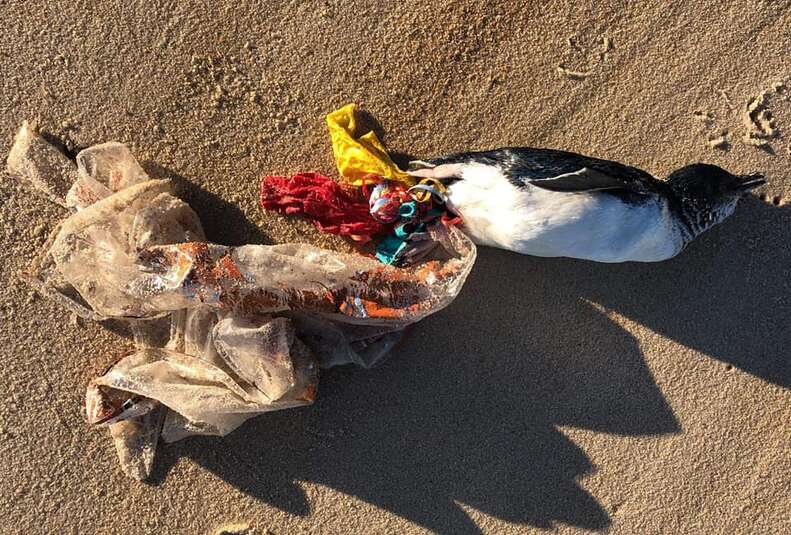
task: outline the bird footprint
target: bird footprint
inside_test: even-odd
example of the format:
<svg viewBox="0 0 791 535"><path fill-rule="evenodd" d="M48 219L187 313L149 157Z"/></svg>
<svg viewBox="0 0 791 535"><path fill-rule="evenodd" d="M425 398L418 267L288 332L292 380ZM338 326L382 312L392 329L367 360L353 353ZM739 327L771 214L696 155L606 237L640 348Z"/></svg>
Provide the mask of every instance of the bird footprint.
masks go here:
<svg viewBox="0 0 791 535"><path fill-rule="evenodd" d="M724 102L726 110L723 117L724 127L719 125L717 115L713 112L698 110L693 111L693 117L702 124L709 147L727 151L731 145L731 132L736 131L740 143L774 152L770 144L782 138L776 114L784 114L791 110L785 103L791 103L791 94L788 81L773 82L770 87L752 96L740 107L735 106L727 92L720 89L720 94ZM791 145L786 150L791 154ZM738 116L738 122L734 121Z"/></svg>
<svg viewBox="0 0 791 535"><path fill-rule="evenodd" d="M729 132L727 128L721 128L717 127L715 114L707 111L695 110L692 115L703 125L706 132L707 142L710 147L722 150L728 150L730 146L729 136Z"/></svg>
<svg viewBox="0 0 791 535"><path fill-rule="evenodd" d="M776 121L770 109L770 105L776 95L788 103L789 99L787 87L784 82L775 82L771 89L762 91L749 100L742 114L742 121L747 130L743 138L744 143L760 147L766 146L770 141L781 136Z"/></svg>
<svg viewBox="0 0 791 535"><path fill-rule="evenodd" d="M611 39L604 36L594 39L593 43L586 45L576 36L567 37L567 42L568 48L566 56L566 60L559 64L557 68L559 73L569 78L578 80L586 78L594 74L597 68L607 61L609 55L613 48L613 44Z"/></svg>

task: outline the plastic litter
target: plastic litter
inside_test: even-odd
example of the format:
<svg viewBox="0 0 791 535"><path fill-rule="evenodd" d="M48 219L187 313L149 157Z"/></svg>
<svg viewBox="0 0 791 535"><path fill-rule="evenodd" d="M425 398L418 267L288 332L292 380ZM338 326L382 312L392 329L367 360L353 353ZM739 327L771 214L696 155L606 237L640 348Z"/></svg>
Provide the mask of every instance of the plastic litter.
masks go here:
<svg viewBox="0 0 791 535"><path fill-rule="evenodd" d="M151 473L158 440L172 441L195 434L225 435L258 413L311 404L317 392L318 368L344 364L373 365L397 343L405 327L449 305L460 291L475 260L475 247L463 233L437 219L425 225L425 238L434 245L431 259L399 269L360 255L343 254L303 244L227 246L206 243L200 220L188 205L173 195L169 181L150 180L125 146L110 142L81 151L75 166L24 123L16 139L7 170L73 211L56 229L24 278L40 291L85 318L99 321L111 318L127 322L135 338L135 351L127 352L101 376L93 380L86 391L86 416L92 424L109 426L124 473L141 480ZM64 176L75 180L64 196L53 185Z"/></svg>
<svg viewBox="0 0 791 535"><path fill-rule="evenodd" d="M340 184L325 176L315 173L300 173L289 178L281 176L267 176L262 179L260 201L263 208L291 215L304 215L310 218L319 230L330 233L349 236L360 242L370 241L373 236L388 232L389 228L373 217L369 210L368 204L359 192L349 188L345 189Z"/></svg>
<svg viewBox="0 0 791 535"><path fill-rule="evenodd" d="M427 232L428 226L436 222L451 226L462 222L446 205L446 188L439 180L428 178L416 183L414 179L399 169L390 159L381 143L372 131L356 139L355 104L349 104L329 114L327 120L337 166L346 187L316 173L301 173L291 178L268 176L262 180L260 202L265 209L276 210L282 213L303 215L313 220L321 231L350 236L360 242L376 241L375 257L384 264L403 266L419 261L434 249L435 243ZM367 199L367 210L362 202Z"/></svg>
<svg viewBox="0 0 791 535"><path fill-rule="evenodd" d="M6 163L9 174L19 177L51 201L62 206L66 206L66 194L76 178L76 170L74 164L54 146L41 137L28 122L24 121L16 136L14 144L8 155Z"/></svg>
<svg viewBox="0 0 791 535"><path fill-rule="evenodd" d="M385 181L376 185L371 192L369 199L369 211L371 216L378 221L387 224L395 223L401 216L400 210L402 204L411 200L412 198L408 193L406 187L399 182Z"/></svg>
<svg viewBox="0 0 791 535"><path fill-rule="evenodd" d="M366 175L375 175L383 178L402 182L410 186L415 183L415 179L399 168L393 163L384 146L373 131L368 132L360 136L356 135L356 119L357 105L352 103L344 106L327 115L326 120L330 135L337 168L341 176L348 183L358 187L363 186Z"/></svg>

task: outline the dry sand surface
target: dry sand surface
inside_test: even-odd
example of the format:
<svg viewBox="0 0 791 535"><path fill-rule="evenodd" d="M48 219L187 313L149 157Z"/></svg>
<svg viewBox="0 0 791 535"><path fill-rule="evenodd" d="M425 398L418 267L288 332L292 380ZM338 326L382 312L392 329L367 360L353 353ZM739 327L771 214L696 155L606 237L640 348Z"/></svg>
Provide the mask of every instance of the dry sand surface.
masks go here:
<svg viewBox="0 0 791 535"><path fill-rule="evenodd" d="M682 164L706 160L737 172L764 170L771 183L739 206L736 214L672 261L651 265L604 265L561 259L535 259L484 248L462 296L448 309L416 326L397 353L376 370L336 369L324 374L315 406L258 417L224 439L194 438L161 448L153 483L139 484L121 475L107 431L87 428L82 415L84 387L129 343L106 329L77 321L16 279L63 213L5 177L0 182L0 317L0 530L4 533L210 533L226 524L229 533L521 533L549 529L565 534L604 529L614 533L787 533L791 524L791 365L791 204L785 204L791 185L791 3L784 1L633 3L574 2L567 5L459 0L269 2L266 8L247 1L166 2L0 1L0 153L5 154L21 121L32 118L73 150L110 139L127 142L153 175L175 177L215 241L226 243L321 239L309 225L262 213L255 200L261 174L334 170L323 115L352 100L370 112L391 150L419 157L506 145L532 145L567 149L637 165L662 177ZM742 117L754 98L752 119Z"/></svg>

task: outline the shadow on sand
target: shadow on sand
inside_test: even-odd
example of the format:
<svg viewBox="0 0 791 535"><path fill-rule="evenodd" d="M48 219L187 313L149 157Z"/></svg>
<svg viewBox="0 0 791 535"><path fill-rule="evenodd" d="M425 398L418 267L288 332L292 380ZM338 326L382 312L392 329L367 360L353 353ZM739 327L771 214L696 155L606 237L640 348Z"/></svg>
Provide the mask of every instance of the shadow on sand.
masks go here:
<svg viewBox="0 0 791 535"><path fill-rule="evenodd" d="M589 303L598 303L689 347L779 385L789 386L791 378L783 350L791 341L783 328L789 316L790 231L788 210L748 198L729 221L706 234L679 257L666 263L607 265L563 259L537 259L484 248L462 294L450 308L416 325L396 354L375 370L340 368L324 372L315 406L260 416L223 439L196 437L160 449L156 478L161 481L179 457L189 457L243 491L295 515L308 515L311 506L297 481L317 482L388 510L438 533L479 533L459 503L508 521L546 528L557 522L598 530L610 525L609 504L600 504L577 483L578 477L595 469L585 453L557 429L565 425L625 436L646 436L679 432L681 427L655 383L634 337ZM190 200L205 222L209 236L220 241L225 233L214 225L249 225L235 208L200 190ZM783 228L784 232L763 233L766 227ZM223 214L207 220L206 213Z"/></svg>
<svg viewBox="0 0 791 535"><path fill-rule="evenodd" d="M625 265L595 267L597 283L586 285L584 297L619 313L681 344L782 387L791 387L791 369L786 349L791 341L788 323L791 316L791 205L775 206L752 196L741 201L735 214L723 224L709 231L674 260L657 265Z"/></svg>
<svg viewBox="0 0 791 535"><path fill-rule="evenodd" d="M150 161L144 161L142 165L147 174L152 178L159 179L168 179L173 181L178 196L189 204L200 218L209 241L226 245L265 244L272 242L260 230L256 225L252 223L238 207L215 194L203 188L194 181L184 177L170 169Z"/></svg>

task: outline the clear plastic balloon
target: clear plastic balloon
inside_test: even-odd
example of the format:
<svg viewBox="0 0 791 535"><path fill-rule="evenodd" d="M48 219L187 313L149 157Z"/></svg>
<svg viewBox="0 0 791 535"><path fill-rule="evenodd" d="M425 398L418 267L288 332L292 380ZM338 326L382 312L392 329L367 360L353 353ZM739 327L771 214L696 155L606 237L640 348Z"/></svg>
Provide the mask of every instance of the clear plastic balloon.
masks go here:
<svg viewBox="0 0 791 535"><path fill-rule="evenodd" d="M89 384L86 396L86 412L89 423L109 426L125 473L141 480L149 475L158 438L172 441L194 434L225 435L256 414L313 403L318 387L318 368L344 364L374 365L398 342L405 327L449 305L459 292L477 255L473 243L456 228L437 223L429 227L429 235L438 245L432 258L406 268L395 268L361 255L340 253L305 244L225 246L206 242L200 220L189 205L174 196L169 181L150 179L128 149L119 143L104 143L78 153L75 165L25 124L18 134L7 169L73 212L55 230L26 277L37 289L83 317L99 321L113 318L129 323L137 347ZM63 197L62 177L69 177L74 181Z"/></svg>

